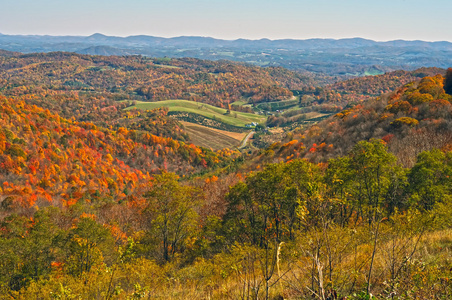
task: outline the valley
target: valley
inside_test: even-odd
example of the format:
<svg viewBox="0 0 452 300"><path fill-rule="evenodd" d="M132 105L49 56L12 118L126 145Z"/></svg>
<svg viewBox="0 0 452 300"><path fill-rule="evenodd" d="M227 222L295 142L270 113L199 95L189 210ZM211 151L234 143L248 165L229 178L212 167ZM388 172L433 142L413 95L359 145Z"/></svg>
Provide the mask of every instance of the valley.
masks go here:
<svg viewBox="0 0 452 300"><path fill-rule="evenodd" d="M209 60L231 60L250 64L262 67L282 67L300 72L308 77L330 83L337 77L343 78L356 76L377 75L392 71L403 69L409 71L422 67L431 67L448 68L452 63L451 58L452 44L448 42L431 42L398 40L382 42L359 38L331 39L323 39L317 38L301 40L291 39L272 40L268 39L250 40L246 39L228 40L216 39L207 37L187 36L168 38L149 36L131 36L125 37L109 36L97 33L90 36L63 36L59 37L4 35L0 35L0 49L26 53L63 51L94 55L116 55L120 56L129 55L141 55L151 57L170 57L174 58L193 57ZM430 59L435 56L435 60Z"/></svg>
<svg viewBox="0 0 452 300"><path fill-rule="evenodd" d="M302 54L310 56L311 70L301 60L289 70L279 66L290 61L302 42L258 40L262 47L247 41L231 41L226 48L205 50L203 56L253 59L254 65L226 60L143 56L114 48L124 42L139 45L143 39L151 43L152 37L114 38L96 35L89 38L68 38L60 47L79 47L78 43L91 43L85 54L58 52L44 53L54 47L50 44L39 53L31 53L35 46L29 44L28 53L0 51L0 253L0 299L336 299L449 299L452 292L452 70L429 66L421 59L422 68L397 69L411 53L393 57L394 64L378 68L362 61L361 53L374 47L374 42L354 39L337 41L348 53L349 68L327 53L319 54L318 46L335 42L318 40L306 42ZM177 44L169 53L187 45L184 39L161 40ZM8 41L8 50L15 50L10 37L0 35L0 47ZM111 48L97 48L97 39L109 40ZM449 45L425 44L426 48L438 46L446 53ZM396 51L396 42L381 46ZM238 53L233 44L244 44L242 53ZM322 64L316 64L313 52L322 57ZM250 52L266 53L265 61ZM275 55L283 57L276 67ZM187 48L180 55L193 53Z"/></svg>

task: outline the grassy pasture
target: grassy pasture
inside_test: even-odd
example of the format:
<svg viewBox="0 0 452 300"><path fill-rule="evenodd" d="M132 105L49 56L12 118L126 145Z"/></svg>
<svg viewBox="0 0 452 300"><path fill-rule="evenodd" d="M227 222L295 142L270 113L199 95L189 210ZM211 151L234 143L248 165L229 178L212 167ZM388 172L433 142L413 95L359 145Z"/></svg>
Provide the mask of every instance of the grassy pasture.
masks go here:
<svg viewBox="0 0 452 300"><path fill-rule="evenodd" d="M224 123L236 126L243 127L251 122L264 123L267 117L260 115L233 111L229 114L226 114L227 110L222 108L217 107L202 103L185 100L164 100L166 101L150 102L145 102L137 101L136 105L126 109L138 108L144 110L149 110L160 107L168 107L170 111L178 111L194 113L202 116L220 121Z"/></svg>
<svg viewBox="0 0 452 300"><path fill-rule="evenodd" d="M233 105L244 105L248 104L248 102L244 100L240 100L236 101L230 104Z"/></svg>

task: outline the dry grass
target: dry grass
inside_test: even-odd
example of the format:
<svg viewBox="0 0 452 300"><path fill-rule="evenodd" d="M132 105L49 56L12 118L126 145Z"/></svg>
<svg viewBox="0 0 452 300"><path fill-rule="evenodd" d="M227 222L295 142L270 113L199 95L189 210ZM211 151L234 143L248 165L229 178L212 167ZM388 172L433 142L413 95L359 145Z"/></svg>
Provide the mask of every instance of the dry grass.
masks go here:
<svg viewBox="0 0 452 300"><path fill-rule="evenodd" d="M194 145L210 148L213 150L218 150L226 148L234 148L238 146L247 133L239 133L226 131L207 127L197 124L186 122L181 122L190 136L190 139Z"/></svg>

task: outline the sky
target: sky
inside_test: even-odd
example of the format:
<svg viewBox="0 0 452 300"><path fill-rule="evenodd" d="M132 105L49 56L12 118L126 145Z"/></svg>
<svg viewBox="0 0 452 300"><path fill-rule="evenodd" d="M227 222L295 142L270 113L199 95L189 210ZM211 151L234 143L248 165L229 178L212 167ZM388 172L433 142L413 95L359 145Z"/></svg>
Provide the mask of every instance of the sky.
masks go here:
<svg viewBox="0 0 452 300"><path fill-rule="evenodd" d="M380 41L397 40L452 41L452 27L450 14L452 10L452 0L353 0L168 0L0 0L0 34L77 35L85 36L97 33L114 36L147 35L164 37L187 36L206 36L224 39L235 39L239 38L254 39L267 38L272 39L345 38L360 37Z"/></svg>

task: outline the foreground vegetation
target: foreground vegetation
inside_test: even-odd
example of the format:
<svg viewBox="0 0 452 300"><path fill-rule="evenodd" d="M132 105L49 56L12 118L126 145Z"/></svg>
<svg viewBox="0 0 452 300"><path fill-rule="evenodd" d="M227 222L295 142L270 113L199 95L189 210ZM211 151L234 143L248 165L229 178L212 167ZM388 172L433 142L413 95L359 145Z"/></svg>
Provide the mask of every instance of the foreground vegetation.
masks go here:
<svg viewBox="0 0 452 300"><path fill-rule="evenodd" d="M285 298L338 299L346 295L351 299L387 298L398 299L426 298L431 299L448 299L452 294L451 274L452 228L452 152L431 151L420 154L413 169L402 168L381 140L357 143L349 155L331 160L328 165L317 165L301 160L270 165L235 182L224 197L211 197L221 183L217 177L208 178L203 184L181 184L171 172L155 176L149 182L149 190L119 202L108 196L95 200L82 199L69 206L57 201L38 207L1 207L9 215L2 220L0 245L3 257L0 278L3 298L126 299L153 297L171 299L206 298L254 299Z"/></svg>

